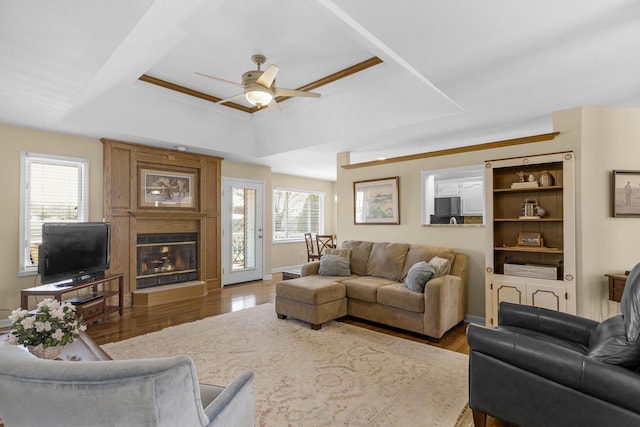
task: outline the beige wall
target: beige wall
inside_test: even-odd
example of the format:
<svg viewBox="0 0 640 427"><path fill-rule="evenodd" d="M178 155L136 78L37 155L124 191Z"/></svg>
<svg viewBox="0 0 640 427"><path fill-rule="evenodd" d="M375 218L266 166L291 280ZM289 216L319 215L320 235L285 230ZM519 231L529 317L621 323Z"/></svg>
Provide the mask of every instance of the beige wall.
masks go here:
<svg viewBox="0 0 640 427"><path fill-rule="evenodd" d="M227 161L222 162L222 176L264 181L265 188L265 275L304 262L304 243L271 244L271 188L275 186L322 191L327 194L325 208L326 233L336 232L339 240L354 239L422 243L451 246L471 256L468 310L469 315L484 317L484 251L485 227L429 227L420 225L420 171L478 164L486 160L572 150L576 153L576 209L578 314L598 320L616 313L620 306L607 301L605 273L627 271L640 260L636 246L640 236L640 218L612 218L610 212L611 170L639 170L640 146L640 108L623 108L585 107L553 113L553 128L561 133L555 140L518 146L349 170L337 167L337 183L276 174L272 174L270 168ZM0 248L0 318L19 305L19 291L34 284L34 277L18 278L19 154L20 150L88 158L90 162L90 220L102 220L102 145L98 140L4 125L0 125L1 176L6 184L3 201L6 208L0 228L3 243ZM353 181L388 177L400 176L401 225L353 225ZM342 152L337 158L349 158Z"/></svg>
<svg viewBox="0 0 640 427"><path fill-rule="evenodd" d="M19 196L19 153L24 150L39 153L78 157L89 159L89 221L100 221L103 217L103 145L99 140L95 139L0 124L0 175L6 184L3 200L5 211L0 227L2 239L0 246L0 320L6 318L10 311L20 305L20 290L35 285L35 276L18 278ZM304 244L298 243L271 245L271 189L273 185L301 189L326 192L325 216L327 232L335 232L336 219L334 198L335 192L333 182L316 180L283 175L273 175L268 167L240 163L223 160L222 165L222 176L238 178L265 182L265 276L270 275L273 270L277 271L286 267L303 263L300 252L304 250Z"/></svg>
<svg viewBox="0 0 640 427"><path fill-rule="evenodd" d="M35 286L35 276L18 277L20 191L19 180L20 151L85 158L89 160L89 221L101 221L103 214L103 179L102 144L99 140L5 125L0 124L0 182L4 182L2 203L5 209L0 224L0 236L2 236L0 247L0 320L6 319L10 311L20 306L20 289Z"/></svg>
<svg viewBox="0 0 640 427"><path fill-rule="evenodd" d="M607 301L607 283L602 274L621 272L629 270L640 261L640 252L637 245L640 240L640 218L615 218L611 216L611 170L640 170L640 108L615 108L589 107L581 110L581 127L579 131L581 135L582 147L578 173L581 184L578 188L577 209L578 268L581 273L578 291L579 314L596 319L606 318L619 312L619 304Z"/></svg>
<svg viewBox="0 0 640 427"><path fill-rule="evenodd" d="M484 273L485 227L432 227L420 225L420 171L480 164L487 160L573 150L576 155L576 209L578 314L598 320L608 317L618 311L618 303L608 303L604 273L629 270L640 260L635 244L640 236L640 218L621 219L610 217L610 176L613 169L639 170L640 146L640 109L586 107L557 112L553 114L554 131L562 132L554 140L509 147L348 170L338 167L337 193L338 197L338 233L340 240L352 239L420 243L451 246L471 256L467 313L473 316L484 317ZM400 176L400 225L353 225L353 181Z"/></svg>
<svg viewBox="0 0 640 427"><path fill-rule="evenodd" d="M482 164L487 160L545 153L572 149L563 138L558 137L552 141L474 152L451 155L355 169L338 168L338 234L341 240L351 239L416 243L451 247L470 256L470 266L467 313L473 316L484 317L484 266L485 236L486 230L484 226L421 226L420 189L420 179L421 171ZM399 175L400 211L400 225L353 225L353 182L367 179L384 178ZM490 141L477 141L481 143Z"/></svg>

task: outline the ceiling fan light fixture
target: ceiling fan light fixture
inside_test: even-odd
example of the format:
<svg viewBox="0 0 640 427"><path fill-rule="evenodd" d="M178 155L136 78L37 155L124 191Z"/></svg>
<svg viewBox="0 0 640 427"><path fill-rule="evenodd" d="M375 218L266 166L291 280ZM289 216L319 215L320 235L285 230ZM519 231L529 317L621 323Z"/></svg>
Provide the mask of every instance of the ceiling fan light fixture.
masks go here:
<svg viewBox="0 0 640 427"><path fill-rule="evenodd" d="M253 105L260 106L268 105L272 101L273 95L267 91L259 90L250 90L245 93L245 97L249 103Z"/></svg>

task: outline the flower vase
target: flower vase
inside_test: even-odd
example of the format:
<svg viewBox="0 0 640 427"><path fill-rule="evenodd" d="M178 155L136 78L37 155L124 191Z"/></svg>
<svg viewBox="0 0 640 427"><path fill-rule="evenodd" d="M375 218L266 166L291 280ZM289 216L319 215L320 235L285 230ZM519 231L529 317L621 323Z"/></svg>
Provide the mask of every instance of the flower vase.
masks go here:
<svg viewBox="0 0 640 427"><path fill-rule="evenodd" d="M64 346L60 345L55 346L43 347L43 344L39 344L35 346L29 345L28 344L27 348L29 352L39 358L46 359L55 359L63 350Z"/></svg>

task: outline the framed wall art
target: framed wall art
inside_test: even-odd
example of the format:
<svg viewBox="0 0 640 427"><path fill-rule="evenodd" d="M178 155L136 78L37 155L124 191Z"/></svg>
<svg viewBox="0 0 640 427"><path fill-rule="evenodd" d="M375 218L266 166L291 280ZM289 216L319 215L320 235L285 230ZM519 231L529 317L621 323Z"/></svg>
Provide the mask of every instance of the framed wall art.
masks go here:
<svg viewBox="0 0 640 427"><path fill-rule="evenodd" d="M640 217L640 171L618 170L614 170L612 174L612 215L615 217Z"/></svg>
<svg viewBox="0 0 640 427"><path fill-rule="evenodd" d="M138 203L140 208L157 208L162 207L176 209L189 209L193 210L197 209L198 191L198 187L197 172L166 170L151 168L139 167L139 186Z"/></svg>
<svg viewBox="0 0 640 427"><path fill-rule="evenodd" d="M542 239L540 233L532 232L520 232L518 236L517 245L518 246L542 247Z"/></svg>
<svg viewBox="0 0 640 427"><path fill-rule="evenodd" d="M399 192L398 188L399 176L380 179L354 182L354 224L400 224L399 209Z"/></svg>

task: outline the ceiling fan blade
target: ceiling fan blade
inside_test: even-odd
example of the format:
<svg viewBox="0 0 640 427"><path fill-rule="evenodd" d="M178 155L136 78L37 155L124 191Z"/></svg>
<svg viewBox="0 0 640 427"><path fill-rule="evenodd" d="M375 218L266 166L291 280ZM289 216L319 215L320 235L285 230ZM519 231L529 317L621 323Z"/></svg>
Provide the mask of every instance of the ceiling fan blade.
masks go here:
<svg viewBox="0 0 640 427"><path fill-rule="evenodd" d="M308 97L319 98L322 94L316 93L303 91L291 89L279 88L274 88L274 96L297 97Z"/></svg>
<svg viewBox="0 0 640 427"><path fill-rule="evenodd" d="M244 97L244 93L240 93L233 96L216 102L216 104L222 104L236 99Z"/></svg>
<svg viewBox="0 0 640 427"><path fill-rule="evenodd" d="M278 103L277 103L275 99L272 99L270 103L268 104L269 108L270 108L278 112L282 112L282 110Z"/></svg>
<svg viewBox="0 0 640 427"><path fill-rule="evenodd" d="M257 80L256 82L264 86L265 87L270 88L279 70L278 66L270 65L262 74Z"/></svg>
<svg viewBox="0 0 640 427"><path fill-rule="evenodd" d="M195 72L195 74L211 79L229 84L239 87L243 88L245 84L235 82L217 77L198 72Z"/></svg>

